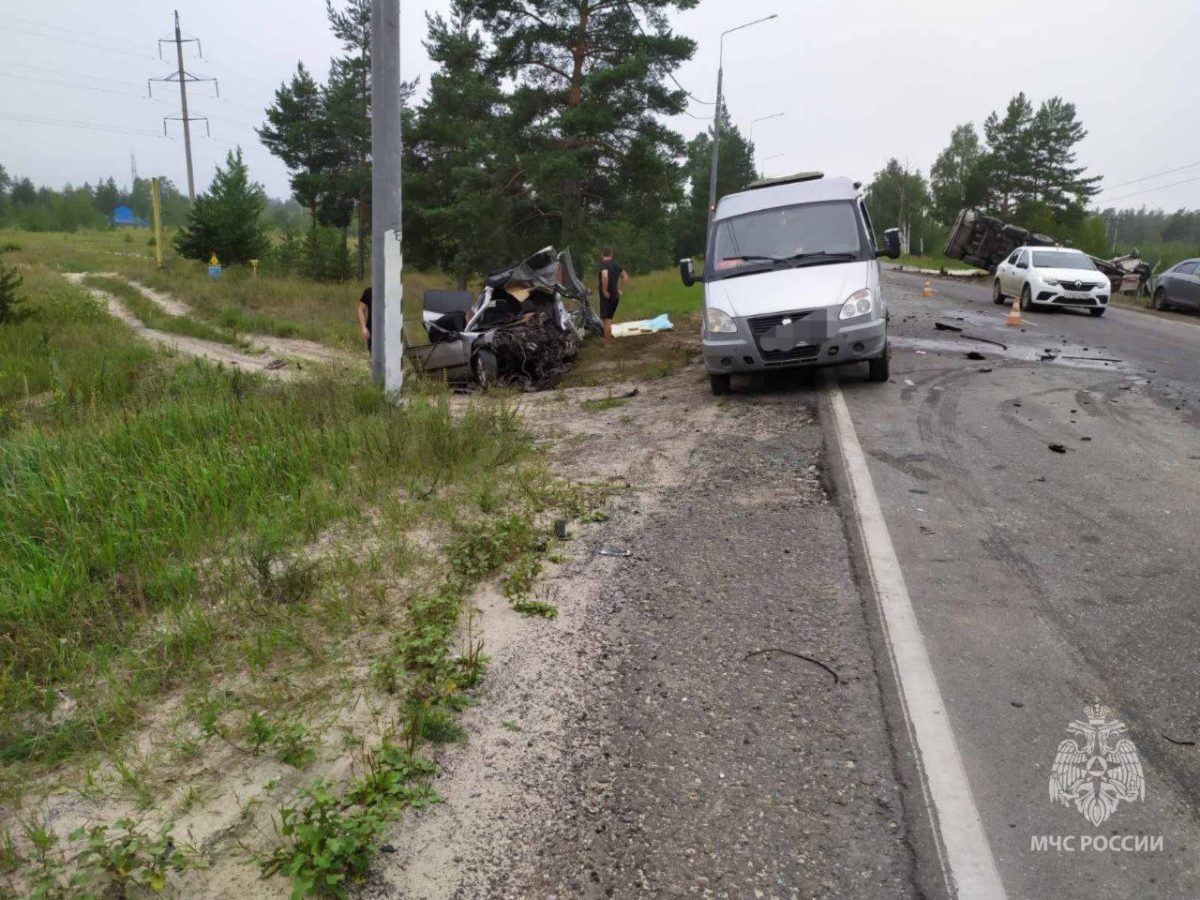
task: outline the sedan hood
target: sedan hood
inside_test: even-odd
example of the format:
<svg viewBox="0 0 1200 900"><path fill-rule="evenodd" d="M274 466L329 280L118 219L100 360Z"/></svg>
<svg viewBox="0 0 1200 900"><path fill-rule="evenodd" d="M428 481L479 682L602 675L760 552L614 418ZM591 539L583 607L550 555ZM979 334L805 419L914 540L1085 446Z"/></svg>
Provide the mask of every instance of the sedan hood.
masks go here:
<svg viewBox="0 0 1200 900"><path fill-rule="evenodd" d="M721 309L736 317L743 317L832 306L843 303L853 292L867 286L870 262L854 261L766 271L708 282L705 287L707 304Z"/></svg>
<svg viewBox="0 0 1200 900"><path fill-rule="evenodd" d="M1097 271L1063 268L1038 268L1037 273L1042 279L1052 278L1062 282L1073 282L1077 280L1088 283L1098 284L1107 283L1108 279L1104 273Z"/></svg>

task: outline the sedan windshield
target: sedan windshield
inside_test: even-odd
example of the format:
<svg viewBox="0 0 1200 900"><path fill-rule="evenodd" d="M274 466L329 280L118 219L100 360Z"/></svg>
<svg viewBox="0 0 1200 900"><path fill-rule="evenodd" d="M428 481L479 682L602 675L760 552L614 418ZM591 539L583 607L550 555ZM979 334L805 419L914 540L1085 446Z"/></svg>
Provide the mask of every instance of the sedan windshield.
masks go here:
<svg viewBox="0 0 1200 900"><path fill-rule="evenodd" d="M754 270L782 264L833 262L862 258L863 240L854 205L846 200L767 209L719 221L716 226L709 269L719 277L736 273L740 270Z"/></svg>
<svg viewBox="0 0 1200 900"><path fill-rule="evenodd" d="M1074 252L1058 251L1033 251L1033 265L1038 268L1074 269L1096 271L1095 267L1091 260L1086 255Z"/></svg>

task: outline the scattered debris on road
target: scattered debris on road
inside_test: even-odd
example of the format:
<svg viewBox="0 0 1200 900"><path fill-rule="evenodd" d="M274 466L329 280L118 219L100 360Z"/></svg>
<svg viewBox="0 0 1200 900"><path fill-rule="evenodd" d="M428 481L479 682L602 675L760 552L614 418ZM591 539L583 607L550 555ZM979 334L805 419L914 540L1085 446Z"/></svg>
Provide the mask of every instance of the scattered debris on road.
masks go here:
<svg viewBox="0 0 1200 900"><path fill-rule="evenodd" d="M1061 454L1065 454L1067 452L1067 448L1062 444L1056 443L1052 443L1048 445L1048 449L1053 452Z"/></svg>
<svg viewBox="0 0 1200 900"><path fill-rule="evenodd" d="M991 339L963 333L962 336L965 339L972 340L997 346L1005 350L1008 350L1008 345L999 341Z"/></svg>
<svg viewBox="0 0 1200 900"><path fill-rule="evenodd" d="M632 556L632 551L625 548L616 548L604 547L599 552L600 556L613 557L618 557L622 558Z"/></svg>
<svg viewBox="0 0 1200 900"><path fill-rule="evenodd" d="M977 351L972 350L967 352L965 356L968 360L979 361L986 360L987 357Z"/></svg>
<svg viewBox="0 0 1200 900"><path fill-rule="evenodd" d="M962 332L964 328L939 321L935 321L934 325L937 330L943 331Z"/></svg>
<svg viewBox="0 0 1200 900"><path fill-rule="evenodd" d="M821 668L830 674L833 678L835 684L840 683L840 676L835 670L823 662L803 654L782 648L765 648L757 650L745 654L744 661L756 656L769 653L780 653L809 662Z"/></svg>

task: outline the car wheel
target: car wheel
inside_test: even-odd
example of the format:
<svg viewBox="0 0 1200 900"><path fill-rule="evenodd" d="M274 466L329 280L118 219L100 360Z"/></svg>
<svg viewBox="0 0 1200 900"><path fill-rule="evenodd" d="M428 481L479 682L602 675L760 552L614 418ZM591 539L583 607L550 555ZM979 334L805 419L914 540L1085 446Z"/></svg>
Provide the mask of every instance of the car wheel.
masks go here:
<svg viewBox="0 0 1200 900"><path fill-rule="evenodd" d="M494 352L487 348L482 348L476 352L473 359L472 366L474 377L480 388L485 392L496 386L498 375L498 364Z"/></svg>
<svg viewBox="0 0 1200 900"><path fill-rule="evenodd" d="M1032 306L1032 300L1030 288L1027 283L1023 288L1020 297L1020 309L1025 312L1031 311Z"/></svg>
<svg viewBox="0 0 1200 900"><path fill-rule="evenodd" d="M1165 289L1160 287L1153 293L1151 300L1151 308L1157 310L1165 310L1167 307Z"/></svg>
<svg viewBox="0 0 1200 900"><path fill-rule="evenodd" d="M886 343L882 354L878 357L868 361L869 369L868 377L870 382L880 383L887 382L890 374L890 352L889 347Z"/></svg>
<svg viewBox="0 0 1200 900"><path fill-rule="evenodd" d="M714 396L723 396L729 394L731 389L731 374L710 374L710 387L711 391Z"/></svg>
<svg viewBox="0 0 1200 900"><path fill-rule="evenodd" d="M1005 303L1005 298L1002 292L999 279L996 279L994 283L993 292L993 302L998 305Z"/></svg>
<svg viewBox="0 0 1200 900"><path fill-rule="evenodd" d="M1105 311L1105 308L1093 308L1089 310L1090 315L1094 317L1099 317L1103 315Z"/></svg>

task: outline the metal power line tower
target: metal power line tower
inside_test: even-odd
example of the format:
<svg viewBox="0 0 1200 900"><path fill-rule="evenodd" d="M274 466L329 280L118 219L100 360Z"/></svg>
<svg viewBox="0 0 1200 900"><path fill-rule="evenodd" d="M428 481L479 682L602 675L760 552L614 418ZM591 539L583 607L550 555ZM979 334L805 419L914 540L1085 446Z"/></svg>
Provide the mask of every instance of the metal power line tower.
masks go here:
<svg viewBox="0 0 1200 900"><path fill-rule="evenodd" d="M174 12L174 37L158 40L160 60L162 57L162 44L173 43L176 50L177 70L165 76L148 79L148 94L152 95L152 83L156 81L161 82L178 82L181 100L181 116L163 116L164 136L167 132L167 120L178 120L182 122L184 138L189 198L195 201L195 191L191 145L190 122L195 121L205 121L206 133L210 135L208 119L202 116L190 116L188 108L187 86L189 82L212 81L218 98L219 96L219 84L216 78L195 76L184 69L183 47L184 43L196 43L199 57L203 58L201 45L198 38L183 39L181 35L178 11Z"/></svg>

